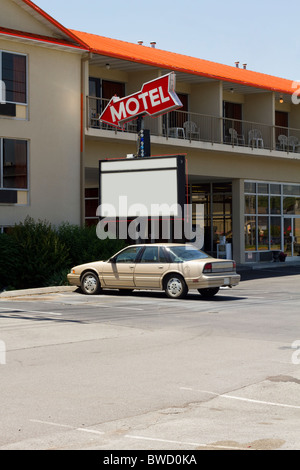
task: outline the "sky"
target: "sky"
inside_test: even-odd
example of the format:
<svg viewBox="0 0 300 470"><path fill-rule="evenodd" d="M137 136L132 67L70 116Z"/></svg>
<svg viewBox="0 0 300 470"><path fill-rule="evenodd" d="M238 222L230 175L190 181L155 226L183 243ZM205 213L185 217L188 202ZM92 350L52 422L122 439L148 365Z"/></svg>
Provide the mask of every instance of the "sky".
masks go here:
<svg viewBox="0 0 300 470"><path fill-rule="evenodd" d="M300 81L300 34L299 30L300 8L300 0L249 0L187 0L126 0L32 0L39 6L63 25L68 28L135 43L142 40L146 46L155 40L157 48L199 58L234 66L236 61L247 64L247 69L297 81Z"/></svg>

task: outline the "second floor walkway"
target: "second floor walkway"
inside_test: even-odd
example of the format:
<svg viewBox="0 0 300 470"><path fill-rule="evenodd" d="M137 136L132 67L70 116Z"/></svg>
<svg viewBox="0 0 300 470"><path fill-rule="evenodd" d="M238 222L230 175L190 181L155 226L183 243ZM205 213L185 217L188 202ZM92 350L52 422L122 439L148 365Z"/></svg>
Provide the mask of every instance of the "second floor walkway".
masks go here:
<svg viewBox="0 0 300 470"><path fill-rule="evenodd" d="M177 143L183 144L189 142L220 144L233 147L242 152L246 149L275 150L287 153L300 153L300 129L270 125L260 123L214 116L177 110L157 118L152 118L148 116L144 116L144 127L150 130L151 136L155 136L163 138L168 143L169 139L176 139ZM117 128L109 125L99 120L100 115L107 105L109 100L91 97L87 97L87 112L86 121L88 131L94 131L92 135L101 137L102 133L96 131L108 131L114 137L112 133L119 135L119 133L133 134L137 134L138 130L138 124L137 119L126 124L121 128Z"/></svg>

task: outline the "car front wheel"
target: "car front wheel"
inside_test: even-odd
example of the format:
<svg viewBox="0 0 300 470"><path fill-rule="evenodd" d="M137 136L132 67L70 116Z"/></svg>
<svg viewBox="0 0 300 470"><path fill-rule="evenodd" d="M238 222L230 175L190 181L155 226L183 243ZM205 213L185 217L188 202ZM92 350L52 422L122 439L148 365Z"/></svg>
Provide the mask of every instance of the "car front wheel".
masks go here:
<svg viewBox="0 0 300 470"><path fill-rule="evenodd" d="M101 292L101 287L99 279L96 273L92 272L86 272L83 276L81 282L81 288L84 294L89 295L95 295Z"/></svg>
<svg viewBox="0 0 300 470"><path fill-rule="evenodd" d="M207 298L211 298L216 295L219 291L219 288L217 287L215 288L210 288L198 289L198 291L201 295L202 297Z"/></svg>
<svg viewBox="0 0 300 470"><path fill-rule="evenodd" d="M166 279L165 284L165 291L168 297L170 298L177 299L185 297L188 291L188 289L184 280L180 275L171 275Z"/></svg>

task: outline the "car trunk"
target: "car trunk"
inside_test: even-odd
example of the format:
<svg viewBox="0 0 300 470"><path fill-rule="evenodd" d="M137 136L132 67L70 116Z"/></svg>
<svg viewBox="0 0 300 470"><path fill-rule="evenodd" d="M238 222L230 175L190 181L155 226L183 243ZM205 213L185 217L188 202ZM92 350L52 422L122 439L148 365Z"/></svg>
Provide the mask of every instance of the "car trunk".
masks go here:
<svg viewBox="0 0 300 470"><path fill-rule="evenodd" d="M212 267L211 272L214 273L218 273L231 272L235 271L234 262L229 260L227 261L223 260L225 261L221 261L213 262L211 263Z"/></svg>

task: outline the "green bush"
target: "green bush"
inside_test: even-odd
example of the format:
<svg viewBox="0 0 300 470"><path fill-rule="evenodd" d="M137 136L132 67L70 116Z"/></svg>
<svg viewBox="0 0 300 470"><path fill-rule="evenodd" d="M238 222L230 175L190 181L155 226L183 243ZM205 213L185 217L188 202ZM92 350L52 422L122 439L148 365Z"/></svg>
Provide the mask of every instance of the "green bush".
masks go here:
<svg viewBox="0 0 300 470"><path fill-rule="evenodd" d="M67 284L67 274L72 266L98 260L104 260L125 246L124 241L108 239L100 241L97 236L95 227L81 227L65 223L56 228L46 221L35 221L28 217L24 222L16 225L6 234L0 234L0 290L7 289L20 289Z"/></svg>
<svg viewBox="0 0 300 470"><path fill-rule="evenodd" d="M16 278L17 274L22 268L21 255L19 246L16 245L12 237L7 234L0 234L0 292L4 287L10 289L14 287L17 281Z"/></svg>
<svg viewBox="0 0 300 470"><path fill-rule="evenodd" d="M16 289L46 286L48 277L55 273L61 271L69 261L69 257L67 248L60 240L56 232L48 222L44 221L39 221L36 223L32 218L27 218L24 222L17 225L7 234L8 245L5 252L6 256L1 256L1 265L0 272L10 277L9 285L13 285ZM5 286L5 278L0 277L1 284ZM11 272L7 269L7 265L11 267Z"/></svg>
<svg viewBox="0 0 300 470"><path fill-rule="evenodd" d="M95 226L91 227L81 227L64 223L59 226L57 230L58 237L63 244L68 247L71 266L99 260L106 260L116 252L122 249L125 245L124 241L111 239L101 240L97 237Z"/></svg>

